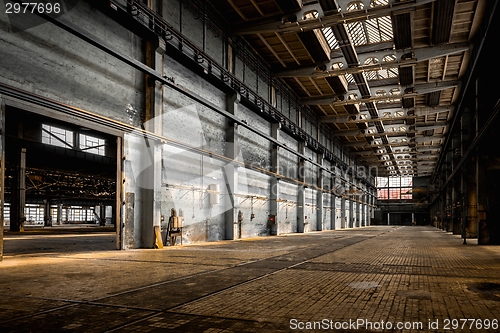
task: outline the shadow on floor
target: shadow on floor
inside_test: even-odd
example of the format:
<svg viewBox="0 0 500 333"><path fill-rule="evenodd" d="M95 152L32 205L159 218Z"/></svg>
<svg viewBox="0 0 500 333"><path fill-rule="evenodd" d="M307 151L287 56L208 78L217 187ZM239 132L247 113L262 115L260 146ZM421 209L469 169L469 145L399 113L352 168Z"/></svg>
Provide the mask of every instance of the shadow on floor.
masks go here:
<svg viewBox="0 0 500 333"><path fill-rule="evenodd" d="M24 232L14 232L4 229L4 256L9 256L33 254L47 254L72 253L86 251L104 251L116 249L116 234L113 226L102 227L94 225L80 225L76 226L35 227L27 227Z"/></svg>

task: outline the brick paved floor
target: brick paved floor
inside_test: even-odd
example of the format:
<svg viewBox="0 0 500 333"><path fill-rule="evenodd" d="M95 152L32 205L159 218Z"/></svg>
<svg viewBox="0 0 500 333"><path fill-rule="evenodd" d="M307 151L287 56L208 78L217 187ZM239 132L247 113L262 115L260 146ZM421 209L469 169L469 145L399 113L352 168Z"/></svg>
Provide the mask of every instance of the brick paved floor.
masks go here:
<svg viewBox="0 0 500 333"><path fill-rule="evenodd" d="M0 265L0 332L15 332L278 332L301 331L371 332L499 332L500 326L500 247L480 246L473 239L463 246L460 237L429 227L389 227L385 226L259 238L168 248L160 250L108 251L7 256Z"/></svg>

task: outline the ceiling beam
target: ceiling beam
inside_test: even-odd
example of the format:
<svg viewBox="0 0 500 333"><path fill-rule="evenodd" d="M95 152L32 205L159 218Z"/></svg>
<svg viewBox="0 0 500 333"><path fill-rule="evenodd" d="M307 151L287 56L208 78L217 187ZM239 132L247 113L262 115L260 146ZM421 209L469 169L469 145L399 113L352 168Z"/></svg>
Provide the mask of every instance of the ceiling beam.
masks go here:
<svg viewBox="0 0 500 333"><path fill-rule="evenodd" d="M256 0L250 0L252 4L257 10L262 17L265 16L264 14L258 5L255 1Z"/></svg>
<svg viewBox="0 0 500 333"><path fill-rule="evenodd" d="M415 116L421 116L434 115L438 113L445 112L451 112L454 108L451 106L447 107L415 107L414 110Z"/></svg>
<svg viewBox="0 0 500 333"><path fill-rule="evenodd" d="M437 147L431 147L428 149L420 151L411 150L411 151L394 152L395 155L400 154L408 154L415 155L428 154L433 151L438 151L441 149L440 148L436 146ZM384 153L378 153L370 151L354 151L351 153L361 157L380 156L385 156L388 154Z"/></svg>
<svg viewBox="0 0 500 333"><path fill-rule="evenodd" d="M387 118L383 117L374 119L370 118L360 119L353 119L352 120L353 116L324 116L320 118L320 123L336 123L341 124L339 123L345 124L368 123L376 121L387 122L387 123L402 122L406 120L416 118L416 116L411 116L393 117Z"/></svg>
<svg viewBox="0 0 500 333"><path fill-rule="evenodd" d="M276 52L274 49L261 34L257 34L257 35L264 44L271 52L275 57L282 65L283 67L287 67L287 65L286 64Z"/></svg>
<svg viewBox="0 0 500 333"><path fill-rule="evenodd" d="M301 64L300 60L296 57L291 49L283 38L279 33L275 33L275 34L282 44L292 57L298 65L302 65ZM284 67L286 67L285 65Z"/></svg>
<svg viewBox="0 0 500 333"><path fill-rule="evenodd" d="M343 57L336 57L327 62L281 71L274 74L278 77L287 77L310 76L315 78L358 73L367 71L394 68L400 66L416 66L417 63L440 57L461 53L469 50L469 43L456 43L437 46L411 49L381 51L362 53L358 54L359 66L350 68ZM380 63L369 65L363 65L369 58L377 58ZM393 61L383 62L383 58L388 56L396 59Z"/></svg>
<svg viewBox="0 0 500 333"><path fill-rule="evenodd" d="M430 139L426 137L419 137L415 138L415 141L392 143L385 144L392 147L406 147L408 148L410 144L417 144L415 148L418 150L421 149L426 149L441 148L441 143L435 143L431 145L418 145L418 143L426 143L434 141L434 142L444 138L440 136L427 141L423 139ZM381 144L368 144L362 141L356 142L343 142L343 145L348 146L361 148L372 149L374 148L379 149L383 149ZM421 139L423 140L417 140ZM388 153L383 153L386 154Z"/></svg>
<svg viewBox="0 0 500 333"><path fill-rule="evenodd" d="M374 8L367 7L363 10L347 11L325 15L320 12L317 18L303 19L304 15L307 11L315 10L313 4L304 6L301 11L291 15L284 16L279 20L268 23L256 22L242 26L233 33L237 35L244 35L262 33L272 33L276 32L287 33L296 33L311 30L324 28L342 24L355 22L364 21L368 18L374 18L388 16L402 12L407 12L413 10L418 6L433 2L437 0L411 0L407 1L395 2L389 5L383 6L378 6ZM291 16L297 20L288 20Z"/></svg>
<svg viewBox="0 0 500 333"><path fill-rule="evenodd" d="M371 88L371 97L358 99L351 97L361 95L360 90L351 90L343 94L338 94L319 97L305 98L301 100L301 103L305 105L326 105L331 104L335 106L343 105L364 103L395 99L400 99L403 97L409 97L447 89L457 87L460 81L445 81L417 84L410 88L406 88L399 85L380 86ZM391 89L398 89L402 94L390 94ZM381 96L377 96L378 91L386 91L386 95Z"/></svg>
<svg viewBox="0 0 500 333"><path fill-rule="evenodd" d="M442 123L434 123L433 125L425 126L416 126L416 131L418 132L430 130L438 129L449 126L448 125L447 121Z"/></svg>
<svg viewBox="0 0 500 333"><path fill-rule="evenodd" d="M240 16L243 20L248 21L248 19L244 14L234 2L233 0L228 0L228 2L231 6Z"/></svg>

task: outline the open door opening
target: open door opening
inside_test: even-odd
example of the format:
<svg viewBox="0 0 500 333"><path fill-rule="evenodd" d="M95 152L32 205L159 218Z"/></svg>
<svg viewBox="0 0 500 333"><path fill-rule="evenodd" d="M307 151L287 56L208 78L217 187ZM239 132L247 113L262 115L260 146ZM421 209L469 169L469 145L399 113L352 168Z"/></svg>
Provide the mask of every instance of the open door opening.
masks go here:
<svg viewBox="0 0 500 333"><path fill-rule="evenodd" d="M78 125L7 106L5 110L5 141L4 214L3 224L4 230L4 256L37 253L65 253L87 251L117 250L119 216L117 206L117 181L118 177L117 156L118 145L122 143L118 137Z"/></svg>

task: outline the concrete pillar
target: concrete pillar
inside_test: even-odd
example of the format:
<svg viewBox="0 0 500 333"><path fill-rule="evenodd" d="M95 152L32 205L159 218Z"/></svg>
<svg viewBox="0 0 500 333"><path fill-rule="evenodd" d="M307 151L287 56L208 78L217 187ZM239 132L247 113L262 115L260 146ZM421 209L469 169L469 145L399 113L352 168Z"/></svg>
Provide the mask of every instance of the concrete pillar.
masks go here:
<svg viewBox="0 0 500 333"><path fill-rule="evenodd" d="M105 226L106 222L106 207L105 205L101 203L99 206L99 216L100 220L99 222L100 226Z"/></svg>
<svg viewBox="0 0 500 333"><path fill-rule="evenodd" d="M470 159L462 165L461 176L462 210L463 208L462 219L462 238L477 238L477 202L475 176L476 168L475 164ZM473 119L474 113L470 106L466 106L465 110L462 116L461 123L461 150L463 154L469 147L473 132L471 126L473 123Z"/></svg>
<svg viewBox="0 0 500 333"><path fill-rule="evenodd" d="M111 206L111 224L116 227L117 227L116 222L117 217L116 212L116 204L113 203Z"/></svg>
<svg viewBox="0 0 500 333"><path fill-rule="evenodd" d="M161 224L161 178L162 145L144 137L146 151L138 151L143 164L147 166L141 174L136 189L137 194L135 197L139 206L139 220L133 219L136 226L134 229L135 247L148 248L153 248L155 243L154 227ZM144 129L151 132L161 135L163 134L162 113L163 115L163 86L158 82L147 78L146 93L146 100ZM163 74L164 70L164 63L165 43L162 39L146 40L146 63L157 72ZM131 156L133 160L137 156Z"/></svg>
<svg viewBox="0 0 500 333"><path fill-rule="evenodd" d="M446 189L446 208L445 230L447 231L451 231L452 229L451 217L452 205L452 186L451 182L449 182Z"/></svg>
<svg viewBox="0 0 500 333"><path fill-rule="evenodd" d="M278 200L280 196L279 185L279 178L276 176L272 176L270 180L270 191L271 189L270 198L270 214L275 216L274 223L270 225L270 235L277 235L279 231L279 225L280 219L278 215L279 209L279 204ZM271 153L271 173L279 174L280 167L279 162L279 149L280 149L277 145L273 145ZM281 125L280 123L271 123L271 135L274 139L279 140L280 131Z"/></svg>
<svg viewBox="0 0 500 333"><path fill-rule="evenodd" d="M320 231L324 230L324 222L323 220L324 214L323 191L324 190L322 190L324 186L324 173L322 169L323 168L318 167L318 171L317 186L320 190L317 191L317 226L316 230ZM317 154L317 163L322 166L324 158L323 154Z"/></svg>
<svg viewBox="0 0 500 333"><path fill-rule="evenodd" d="M346 195L344 194L342 194L341 199L341 228L343 229L348 227L348 224L346 210L347 209L346 204ZM345 182L342 182L342 188L346 189L346 185Z"/></svg>
<svg viewBox="0 0 500 333"><path fill-rule="evenodd" d="M225 165L223 170L226 186L227 194L224 199L225 209L225 232L224 239L232 240L237 238L237 235L241 235L241 225L238 221L238 199L236 196L238 184L238 167L234 164L230 163ZM238 137L238 131L237 124L227 119L226 130L226 156L232 160L237 160L239 154ZM238 104L240 103L240 95L237 93L226 95L226 110L233 115L237 115Z"/></svg>
<svg viewBox="0 0 500 333"><path fill-rule="evenodd" d="M461 230L457 220L457 206L459 199L460 194L456 187L457 187L457 182L455 179L450 182L451 192L451 205L450 210L451 218L450 216L451 225L451 229L452 233L457 235L460 234Z"/></svg>
<svg viewBox="0 0 500 333"><path fill-rule="evenodd" d="M162 176L162 166L161 162L163 155L163 145L155 145L154 156L155 165L154 170L154 176L155 180L153 192L154 201L153 202L153 226L161 226L162 206L161 208L162 192L161 182ZM155 80L154 87L154 97L152 104L154 120L152 129L155 134L163 135L163 119L164 97L164 89L162 84ZM165 60L164 55L166 51L166 45L163 39L159 38L154 44L155 48L153 54L155 71L164 75L164 68ZM161 12L161 1L156 1L157 3L159 12Z"/></svg>
<svg viewBox="0 0 500 333"><path fill-rule="evenodd" d="M371 190L369 186L367 186L366 189L367 190L366 197L366 217L365 226L369 226L371 221L372 203Z"/></svg>
<svg viewBox="0 0 500 333"><path fill-rule="evenodd" d="M304 232L305 224L305 179L306 181L305 172L305 160L299 156L298 161L298 176L299 184L298 189L297 210L298 208L297 217L298 221L297 222L297 232L302 233ZM298 152L304 156L305 153L306 142L299 142L298 148Z"/></svg>
<svg viewBox="0 0 500 333"><path fill-rule="evenodd" d="M487 174L488 172L487 167L488 161L488 157L484 151L479 148L476 159L476 186L478 226L478 244L485 245L490 243L490 232L487 220L488 216L488 187L487 180L488 182Z"/></svg>
<svg viewBox="0 0 500 333"><path fill-rule="evenodd" d="M349 196L349 204L348 202L349 216L348 227L352 229L355 225L354 202L354 196ZM348 193L351 194L353 193L354 188L352 185L353 179L352 181L352 176L350 176L350 180L348 186Z"/></svg>
<svg viewBox="0 0 500 333"><path fill-rule="evenodd" d="M112 208L112 220L116 230L116 238L115 236L116 249L119 250L125 249L125 243L124 239L125 234L124 230L125 220L125 203L126 203L124 195L124 176L123 172L124 162L123 148L124 150L123 141L122 137L117 137L116 148L117 148L116 155L117 163L116 188L116 192L115 201Z"/></svg>
<svg viewBox="0 0 500 333"><path fill-rule="evenodd" d="M366 226L366 220L367 204L366 199L367 201L367 197L366 193L362 192L364 193L360 196L361 200L361 208L362 206L361 213L361 226Z"/></svg>
<svg viewBox="0 0 500 333"><path fill-rule="evenodd" d="M58 203L57 205L57 209L56 224L58 225L62 225L62 203Z"/></svg>
<svg viewBox="0 0 500 333"><path fill-rule="evenodd" d="M359 195L355 195L357 196L354 196L355 200L355 223L356 227L360 227L361 225L361 212L362 206L360 198L361 198ZM358 190L360 189L355 187L355 191L360 191ZM357 185L359 186L359 182Z"/></svg>
<svg viewBox="0 0 500 333"><path fill-rule="evenodd" d="M25 194L26 163L26 148L21 148L18 159L19 163L17 167L15 178L13 182L14 186L12 191L11 208L11 212L10 231L23 231L24 223L26 219L25 212L25 205L26 201Z"/></svg>
<svg viewBox="0 0 500 333"><path fill-rule="evenodd" d="M0 96L0 262L3 258L3 243L4 225L3 227L4 219L4 191L5 169L5 150L4 146L5 142L5 130L4 126L5 122L5 102Z"/></svg>
<svg viewBox="0 0 500 333"><path fill-rule="evenodd" d="M370 210L370 215L369 217L370 219L368 224L371 225L372 219L373 218L375 217L375 208L376 200L375 196L376 194L376 190L374 189L370 189Z"/></svg>
<svg viewBox="0 0 500 333"><path fill-rule="evenodd" d="M124 196L124 202L123 206L124 210L124 225L122 229L123 236L121 237L122 241L122 249L131 249L136 247L135 230L135 193L131 192L126 192Z"/></svg>
<svg viewBox="0 0 500 333"><path fill-rule="evenodd" d="M460 219L461 213L458 213L459 202L461 197L460 190L460 180L457 176L450 182L451 192L450 221L450 230L454 234L459 235L461 232L461 226ZM450 161L450 171L454 172L457 164L460 160L461 154L461 134L459 133L453 135L451 142Z"/></svg>
<svg viewBox="0 0 500 333"><path fill-rule="evenodd" d="M52 225L52 218L50 208L50 200L44 200L44 226L47 227L51 227Z"/></svg>
<svg viewBox="0 0 500 333"><path fill-rule="evenodd" d="M332 174L331 178L330 179L330 188L331 190L329 196L330 194L331 205L330 220L331 218L330 230L335 230L336 228L336 216L337 218L336 209L336 199L335 190L336 180L334 175Z"/></svg>

